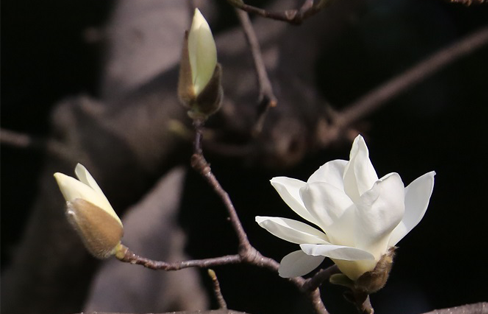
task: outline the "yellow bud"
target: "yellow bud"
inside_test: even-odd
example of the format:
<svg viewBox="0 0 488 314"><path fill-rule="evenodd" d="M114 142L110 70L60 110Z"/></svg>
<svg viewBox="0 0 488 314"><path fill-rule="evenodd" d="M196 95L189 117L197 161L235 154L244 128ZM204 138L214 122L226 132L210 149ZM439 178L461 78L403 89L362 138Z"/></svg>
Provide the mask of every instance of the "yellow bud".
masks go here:
<svg viewBox="0 0 488 314"><path fill-rule="evenodd" d="M65 175L61 173L55 173L54 176L63 195L67 203L67 213L68 220L80 236L87 249L96 257L101 258L106 258L113 254L123 235L123 227L122 223L102 191L94 179L84 166L78 164L74 170L79 180Z"/></svg>

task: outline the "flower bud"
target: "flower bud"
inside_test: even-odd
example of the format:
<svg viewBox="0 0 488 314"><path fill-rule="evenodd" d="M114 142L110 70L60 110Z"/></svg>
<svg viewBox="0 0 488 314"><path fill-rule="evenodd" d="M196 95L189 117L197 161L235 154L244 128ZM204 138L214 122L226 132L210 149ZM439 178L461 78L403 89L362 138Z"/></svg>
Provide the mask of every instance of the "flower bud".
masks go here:
<svg viewBox="0 0 488 314"><path fill-rule="evenodd" d="M97 258L107 258L115 253L118 246L123 235L123 227L122 223L100 188L96 182L84 166L78 164L75 169L75 173L79 180L60 173L55 173L54 176L63 195L67 203L67 210L66 212L68 220L79 235L88 251Z"/></svg>
<svg viewBox="0 0 488 314"><path fill-rule="evenodd" d="M368 294L374 293L384 287L388 279L393 263L393 259L396 247L391 247L386 254L384 254L378 262L373 270L365 273L358 278L355 282L355 288Z"/></svg>
<svg viewBox="0 0 488 314"><path fill-rule="evenodd" d="M185 107L189 108L189 116L193 119L201 119L205 120L208 116L216 112L220 107L223 96L223 90L221 84L221 78L222 72L221 67L217 62L216 45L208 23L198 9L196 8L190 31L185 33L183 48L180 65L180 69L178 85L178 93L180 100Z"/></svg>
<svg viewBox="0 0 488 314"><path fill-rule="evenodd" d="M349 277L342 273L334 274L328 279L330 283L347 287L353 291L357 291L368 295L377 291L384 287L388 279L393 263L393 259L396 247L391 247L386 254L384 254L378 262L373 270L363 273L357 280L353 281Z"/></svg>

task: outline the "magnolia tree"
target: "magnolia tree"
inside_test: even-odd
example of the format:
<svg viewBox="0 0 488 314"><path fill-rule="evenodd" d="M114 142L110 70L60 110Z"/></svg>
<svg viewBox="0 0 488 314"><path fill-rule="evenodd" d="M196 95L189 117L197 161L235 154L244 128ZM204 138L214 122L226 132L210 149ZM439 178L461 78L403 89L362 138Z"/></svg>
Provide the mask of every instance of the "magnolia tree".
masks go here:
<svg viewBox="0 0 488 314"><path fill-rule="evenodd" d="M372 163L364 135L350 125L420 79L488 41L488 33L486 29L449 48L449 54L439 53L339 113L327 107L325 111L326 119L319 119L313 129L315 150L340 141L351 142L350 154L339 159L321 161L322 166L310 175L307 181L281 176L269 178L271 184L283 201L280 212L295 219L274 216L264 208L258 209L259 215L253 217L255 224L272 243L280 243L273 236L293 244L297 249L275 261L266 249L260 248L259 239L251 241L241 219L244 215L223 187L207 161L207 152L225 151L232 156L234 147L213 145L210 140L221 135L213 133L206 127L219 119L219 114L250 112L233 106L233 98L248 93L252 85L226 82L226 71L249 74L241 71L238 54L231 45L227 51L237 65L228 69L219 63L221 59L210 26L200 11L195 8L188 32L176 34L182 43L178 48L179 68L162 80L163 84L149 84L136 96L120 93L111 99L130 99L111 111L83 99L70 109L83 108L81 118L72 118L73 112L60 110L54 118L66 118L64 140L70 143L71 151L57 141L47 147L75 165L75 178L57 171L54 176L65 202L65 217L91 255L97 258L128 263L163 272L174 271L175 277L188 278L179 270L196 268L207 270L219 309L205 312L205 304L189 297L183 303L203 304L200 313L240 313L226 307L226 286L221 289L218 278L220 268L227 265L250 264L249 272L262 268L285 283L290 283L296 287L295 293L306 296L308 308L319 314L329 313L325 305L334 296L323 288L327 284L342 292L344 297L339 299L361 313L374 313L374 306L368 297L381 289L388 289L388 280L399 242L419 224L427 211L434 188L435 172L430 171L409 182L404 182L398 173L378 174ZM205 180L223 205L238 243L233 254L197 259L176 255L182 260L149 258L127 235L124 239L124 224L117 214L121 209L105 195L117 195L117 186L129 185L129 199L143 189L138 183L146 176L159 171L161 162L171 164L172 156L165 155L164 150L176 150L175 136L192 142L192 152L184 149L186 162ZM227 127L238 135L244 129L253 141L274 121L266 117L283 101L276 95L266 67L273 61L273 50L263 53L248 13L290 24L298 25L319 12L328 10L330 0L304 1L299 9L284 11L264 10L237 0L228 0L236 12L251 52L259 96L256 114L245 124L235 118ZM25 260L37 260L32 268L41 267L44 260L38 258L62 251L66 257L65 263L45 261L46 277L53 274L48 269L65 270L67 278L58 293L68 286L81 283L92 269L85 269L93 260L85 260L76 242L68 237L46 248L24 251ZM283 123L269 132L269 137L278 142L276 150L287 156L281 165L291 165L303 157L305 149L300 149L309 139L302 136L292 112ZM99 169L90 173L92 162L86 157L90 150L97 152L93 158L104 159L105 165L120 162L114 169L132 169L127 171L113 171L111 184L98 178ZM61 210L53 199L61 199L58 195L50 195L45 205L55 213L50 216L41 214L34 220L47 230L39 236L61 233L50 224ZM164 85L169 91L166 95L176 95L186 114L179 116L178 110L168 105L161 111L161 103L167 100L154 90ZM283 100L295 105L293 81L280 84ZM448 309L449 313L480 313L486 309L486 304L475 304L470 306ZM159 209L161 199L158 188L139 206ZM306 102L318 95L301 85L299 101ZM173 229L174 217L169 217L165 236L172 239L182 231ZM153 113L156 121L163 121L162 131L146 123ZM98 131L89 124L82 124L83 119L92 119L100 122ZM307 67L308 58L304 58L299 66L290 65L288 71ZM169 243L156 243L156 250L172 250L175 245L171 239L171 248L163 247ZM19 280L11 289L21 291L26 280ZM191 285L187 285L174 294L190 294ZM270 42L282 29L265 35ZM108 67L110 75L119 70L120 65ZM106 94L113 93L113 84L107 84ZM101 290L109 291L115 287L106 284ZM126 131L128 123L135 125L134 130ZM120 81L128 85L135 77ZM297 155L290 147L299 146ZM272 165L277 158L263 162ZM104 132L105 136L97 139L98 132ZM288 138L283 130L294 134ZM172 286L164 291L170 294ZM130 286L135 282L122 282ZM308 51L301 52L309 58ZM168 102L178 102L175 97ZM405 250L404 254L416 254ZM143 104L142 109L134 104Z"/></svg>
<svg viewBox="0 0 488 314"><path fill-rule="evenodd" d="M256 221L260 226L279 238L299 245L299 249L285 256L279 263L265 256L265 252L259 252L249 241L230 198L220 185L205 158L202 150L203 128L205 121L221 107L223 92L221 82L222 68L217 62L217 50L209 25L199 10L195 9L190 31L185 34L179 74L178 93L181 103L188 108L188 116L192 119L195 130L194 152L191 158L192 166L209 182L226 206L230 220L239 238L239 248L237 254L200 260L193 260L169 263L165 261L156 261L137 255L122 244L123 228L122 223L94 178L83 165L78 164L74 170L78 179L59 173L53 174L67 203L66 216L91 254L98 258L107 258L113 255L121 261L161 270L177 270L189 267L211 268L227 264L244 263L267 268L292 281L308 295L317 313L328 313L321 300L320 285L326 280L347 287L349 298L362 313L374 313L368 296L385 286L392 267L396 244L419 223L426 212L433 189L435 172L425 173L406 187L398 173L391 173L379 178L369 158L369 151L361 134L354 139L348 160L335 160L327 162L309 177L306 182L286 177L274 177L271 182L286 204L298 215L316 227L297 220L275 217L257 216ZM325 258L330 258L336 265L317 271L307 279L301 277L320 267ZM222 309L226 309L224 299L217 290ZM319 10L320 4L313 7ZM214 271L211 276L216 280Z"/></svg>

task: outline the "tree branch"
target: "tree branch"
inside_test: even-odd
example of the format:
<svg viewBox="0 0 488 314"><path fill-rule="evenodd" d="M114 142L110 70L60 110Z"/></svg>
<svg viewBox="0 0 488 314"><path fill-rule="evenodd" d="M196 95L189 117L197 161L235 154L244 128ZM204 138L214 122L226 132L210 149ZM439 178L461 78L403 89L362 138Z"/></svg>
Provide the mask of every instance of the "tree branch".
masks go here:
<svg viewBox="0 0 488 314"><path fill-rule="evenodd" d="M29 148L43 148L45 145L45 141L41 139L35 138L33 136L1 128L0 129L0 143L24 149Z"/></svg>
<svg viewBox="0 0 488 314"><path fill-rule="evenodd" d="M230 4L237 8L246 12L256 14L263 17L286 22L295 25L300 25L306 19L314 15L320 11L324 7L332 2L332 0L321 0L317 1L309 0L305 0L301 7L298 9L294 9L277 12L275 11L270 11L263 9L250 5L245 4L243 0L227 0Z"/></svg>
<svg viewBox="0 0 488 314"><path fill-rule="evenodd" d="M481 303L470 304L462 306L431 311L423 314L488 314L488 302L479 302ZM220 310L204 311L192 312L194 311L186 312L188 311L182 312L160 313L153 313L156 314L245 314L245 313L228 310L224 310ZM84 314L122 314L122 313L102 312L88 312ZM125 314L131 314L129 313L124 313Z"/></svg>
<svg viewBox="0 0 488 314"><path fill-rule="evenodd" d="M230 310L224 309L218 309L220 310L199 311L187 311L175 312L155 313L150 313L153 314L249 314L247 313ZM132 313L108 312L100 312L96 311L98 312L90 312L78 313L81 314L135 314L137 313ZM142 313L138 313L137 314L141 314Z"/></svg>
<svg viewBox="0 0 488 314"><path fill-rule="evenodd" d="M450 308L436 310L424 313L425 314L488 314L488 303L486 302L481 302L479 303L469 304L461 306Z"/></svg>
<svg viewBox="0 0 488 314"><path fill-rule="evenodd" d="M464 5L469 6L473 4L482 4L487 3L486 0L446 0L452 3L459 3Z"/></svg>
<svg viewBox="0 0 488 314"><path fill-rule="evenodd" d="M326 126L326 130L321 130L318 135L320 144L324 146L340 137L341 133L352 124L363 118L384 105L393 98L397 96L441 69L447 65L472 52L480 48L488 43L488 27L483 27L474 33L430 56L413 67L370 92L348 106L345 110L332 115L332 121L331 125Z"/></svg>
<svg viewBox="0 0 488 314"><path fill-rule="evenodd" d="M241 263L243 261L239 255L228 255L215 258L174 262L170 263L161 261L157 261L142 257L134 253L127 247L123 246L122 251L115 256L121 261L132 264L141 265L147 268L155 270L175 271L191 267L206 268L224 265Z"/></svg>
<svg viewBox="0 0 488 314"><path fill-rule="evenodd" d="M268 109L277 105L277 99L274 94L272 86L268 76L257 37L249 17L248 13L239 9L235 9L236 13L240 21L244 33L252 54L259 87L258 106L258 115L256 123L253 129L253 134L257 134L261 132Z"/></svg>
<svg viewBox="0 0 488 314"><path fill-rule="evenodd" d="M336 264L333 265L325 269L323 269L318 272L312 277L306 280L306 281L302 287L306 290L314 290L318 288L325 281L329 280L330 276L332 275L340 272Z"/></svg>
<svg viewBox="0 0 488 314"><path fill-rule="evenodd" d="M238 238L239 244L238 254L206 259L184 261L169 263L161 261L156 261L136 255L122 244L116 255L120 261L135 264L142 265L147 268L158 270L174 271L190 267L206 268L231 264L246 263L260 267L267 268L277 273L280 265L274 260L264 256L256 249L250 243L232 202L228 194L222 187L211 171L210 166L205 159L202 152L203 120L196 119L193 124L195 129L194 153L191 159L191 166L203 176L221 199L225 206L229 215L229 219L235 231ZM288 280L296 285L300 290L304 291L311 301L317 314L328 314L321 299L319 288L311 289L302 289L307 282L303 277L288 278Z"/></svg>

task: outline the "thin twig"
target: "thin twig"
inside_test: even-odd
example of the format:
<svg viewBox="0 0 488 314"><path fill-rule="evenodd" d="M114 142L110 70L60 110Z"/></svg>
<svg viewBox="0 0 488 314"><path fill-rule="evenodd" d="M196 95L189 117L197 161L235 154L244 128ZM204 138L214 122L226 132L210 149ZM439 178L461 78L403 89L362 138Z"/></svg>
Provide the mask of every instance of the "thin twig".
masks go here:
<svg viewBox="0 0 488 314"><path fill-rule="evenodd" d="M216 275L215 271L211 270L213 269L208 269L208 273L212 281L214 289L214 292L220 309L227 309L227 305L225 300L223 296L220 288L220 284Z"/></svg>
<svg viewBox="0 0 488 314"><path fill-rule="evenodd" d="M203 121L197 122L197 120L194 124L195 129L194 154L192 155L191 162L192 167L202 175L220 198L221 198L228 212L230 219L230 221L237 235L239 243L239 250L242 251L242 250L246 251L252 248L235 209L233 204L228 194L222 187L211 171L210 165L208 163L205 159L202 152L201 143L203 131Z"/></svg>
<svg viewBox="0 0 488 314"><path fill-rule="evenodd" d="M198 260L181 261L169 263L168 262L158 261L153 260L137 255L124 246L123 245L120 252L115 255L120 261L143 266L150 269L156 270L175 271L191 267L206 268L224 265L235 264L243 262L241 258L238 254L234 255L228 255L215 258L202 259Z"/></svg>
<svg viewBox="0 0 488 314"><path fill-rule="evenodd" d="M263 9L250 5L245 4L243 0L226 0L233 6L248 13L256 14L263 17L281 21L287 22L294 25L300 25L306 19L314 15L319 12L322 8L329 4L333 0L321 0L317 1L309 0L305 0L300 9L294 9L277 12L275 11L270 11Z"/></svg>
<svg viewBox="0 0 488 314"><path fill-rule="evenodd" d="M206 268L233 264L246 263L256 266L270 269L276 273L279 267L278 263L272 259L264 256L252 246L247 250L240 250L238 254L206 259L182 261L174 262L170 263L161 261L157 261L142 257L132 252L125 246L122 245L116 256L120 261L132 264L141 265L149 269L169 271L175 271L191 267ZM315 309L317 314L329 314L322 302L319 289L311 290L302 289L307 281L299 276L294 278L289 278L289 281L296 285L300 289L304 291L311 301Z"/></svg>
<svg viewBox="0 0 488 314"><path fill-rule="evenodd" d="M249 17L248 13L239 9L235 9L236 13L240 21L244 33L252 54L259 87L258 106L258 117L255 125L253 129L253 134L257 134L261 132L268 109L277 105L277 99L274 94L271 82L270 82L262 55L258 39L255 32Z"/></svg>
<svg viewBox="0 0 488 314"><path fill-rule="evenodd" d="M340 137L340 135L347 127L368 115L382 106L395 97L444 67L449 64L487 44L488 42L488 27L485 26L465 38L430 56L405 72L399 75L365 95L358 100L346 107L344 111L337 113L332 119L332 123L327 128L326 132L322 132L318 135L320 143L324 146Z"/></svg>
<svg viewBox="0 0 488 314"><path fill-rule="evenodd" d="M35 148L44 146L44 141L39 139L35 139L33 136L1 128L0 129L0 143L12 146L19 148Z"/></svg>
<svg viewBox="0 0 488 314"><path fill-rule="evenodd" d="M483 4L488 3L486 0L446 0L452 3L459 3L464 5L469 6L473 4Z"/></svg>
<svg viewBox="0 0 488 314"><path fill-rule="evenodd" d="M201 146L202 142L203 126L203 121L194 121L195 132L194 153L191 162L192 167L203 176L221 199L225 206L229 215L229 219L237 235L239 243L239 256L242 261L259 267L264 267L277 272L279 267L278 263L272 259L264 256L251 245L233 204L227 192L222 187L211 171L210 166L204 157ZM307 294L311 300L317 313L320 314L328 314L322 302L319 289L317 289L307 292ZM305 283L305 279L298 277L288 279L301 289Z"/></svg>
<svg viewBox="0 0 488 314"><path fill-rule="evenodd" d="M314 290L318 288L321 284L329 279L331 275L335 274L340 272L337 266L335 264L325 269L323 269L317 272L314 276L310 278L304 283L303 288L303 289L308 290Z"/></svg>
<svg viewBox="0 0 488 314"><path fill-rule="evenodd" d="M34 136L29 134L25 134L1 128L0 129L0 144L4 145L3 144L22 149L40 151L49 155L54 156L61 156L68 157L72 152L66 148L64 143L55 140L51 138L43 138Z"/></svg>

